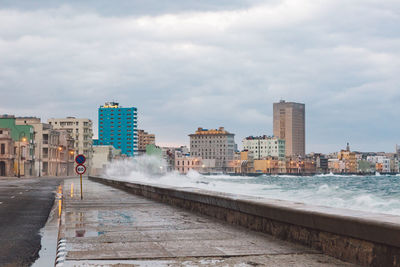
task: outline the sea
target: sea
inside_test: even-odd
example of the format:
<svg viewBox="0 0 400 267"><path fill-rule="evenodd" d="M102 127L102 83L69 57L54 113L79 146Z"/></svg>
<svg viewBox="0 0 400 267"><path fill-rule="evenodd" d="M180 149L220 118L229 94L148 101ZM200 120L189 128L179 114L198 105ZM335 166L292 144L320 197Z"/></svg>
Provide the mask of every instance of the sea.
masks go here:
<svg viewBox="0 0 400 267"><path fill-rule="evenodd" d="M368 176L350 175L335 175L331 174L310 176L265 175L257 176L232 176L223 174L217 175L203 175L192 170L187 175L182 175L175 171L165 172L165 165L155 158L151 157L141 157L133 160L126 160L113 162L108 166L104 175L110 179L135 182L141 182L182 187L191 187L222 192L292 201L315 205L349 209L377 213L400 215L400 175L372 175Z"/></svg>

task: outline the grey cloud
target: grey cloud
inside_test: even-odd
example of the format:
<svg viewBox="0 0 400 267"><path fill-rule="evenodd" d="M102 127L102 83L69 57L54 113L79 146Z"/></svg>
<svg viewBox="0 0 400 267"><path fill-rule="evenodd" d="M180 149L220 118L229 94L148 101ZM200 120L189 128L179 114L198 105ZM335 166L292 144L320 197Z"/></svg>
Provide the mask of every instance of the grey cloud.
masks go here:
<svg viewBox="0 0 400 267"><path fill-rule="evenodd" d="M349 140L357 150L393 150L400 128L397 123L400 78L398 78L400 49L399 34L400 4L395 1L333 1L302 1L289 0L258 2L203 2L203 6L189 1L181 7L165 5L155 10L151 2L132 1L139 9L128 13L127 1L117 1L115 10L107 11L106 0L91 6L75 2L57 4L39 0L37 7L25 2L14 4L8 1L0 11L0 90L4 101L0 109L0 113L14 113L18 115L59 116L75 115L97 119L97 107L107 100L116 100L125 106L132 105L139 107L140 126L157 134L158 140L164 143L188 143L188 135L199 126L210 128L222 126L237 134L236 140L239 144L242 137L253 134L272 134L272 103L282 98L306 103L307 119L307 151L335 151Z"/></svg>

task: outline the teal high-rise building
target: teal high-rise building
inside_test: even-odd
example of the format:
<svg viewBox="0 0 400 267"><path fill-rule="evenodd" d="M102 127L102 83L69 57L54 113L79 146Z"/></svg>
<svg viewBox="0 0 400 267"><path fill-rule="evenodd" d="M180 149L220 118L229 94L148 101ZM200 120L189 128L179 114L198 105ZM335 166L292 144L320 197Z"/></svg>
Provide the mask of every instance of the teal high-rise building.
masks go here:
<svg viewBox="0 0 400 267"><path fill-rule="evenodd" d="M137 121L137 108L133 107L124 108L118 105L120 103L110 102L106 102L105 104L99 107L98 112L99 123L98 132L98 145L113 145L116 149L120 149L122 153L128 156L133 156L137 155L138 151Z"/></svg>

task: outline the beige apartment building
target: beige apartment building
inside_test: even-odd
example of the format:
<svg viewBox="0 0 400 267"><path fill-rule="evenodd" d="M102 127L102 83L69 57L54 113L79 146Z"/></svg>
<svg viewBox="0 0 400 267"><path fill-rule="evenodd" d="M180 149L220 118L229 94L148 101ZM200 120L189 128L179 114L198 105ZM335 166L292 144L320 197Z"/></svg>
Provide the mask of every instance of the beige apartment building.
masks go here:
<svg viewBox="0 0 400 267"><path fill-rule="evenodd" d="M75 152L74 147L74 140L68 132L67 130L54 130L51 124L42 123L40 118L32 117L16 117L16 125L31 125L34 129L34 166L32 175L41 177L42 176L61 176L72 175L74 172L74 156Z"/></svg>
<svg viewBox="0 0 400 267"><path fill-rule="evenodd" d="M138 132L138 148L139 154L144 154L146 151L146 146L150 144L155 144L155 136L154 134L150 134L144 131L139 129Z"/></svg>
<svg viewBox="0 0 400 267"><path fill-rule="evenodd" d="M282 100L278 103L273 103L273 128L274 136L285 141L286 152L286 156L305 156L305 104L300 103L288 102Z"/></svg>
<svg viewBox="0 0 400 267"><path fill-rule="evenodd" d="M48 119L48 124L52 125L53 129L60 130L66 130L71 136L75 142L74 147L75 151L74 155L82 154L86 156L87 160L85 164L89 171L90 171L92 155L93 135L93 125L92 120L85 118L66 117L68 118L54 118Z"/></svg>
<svg viewBox="0 0 400 267"><path fill-rule="evenodd" d="M199 157L193 157L180 155L179 157L175 157L175 170L179 172L181 174L187 174L190 170L194 170L198 172L201 172L203 168L202 159Z"/></svg>
<svg viewBox="0 0 400 267"><path fill-rule="evenodd" d="M232 171L229 163L233 160L234 156L235 143L234 142L234 134L231 133L225 130L223 126L218 129L211 129L211 130L200 128L194 134L190 134L190 156L195 157L201 157L204 165L211 171L222 171L227 172Z"/></svg>

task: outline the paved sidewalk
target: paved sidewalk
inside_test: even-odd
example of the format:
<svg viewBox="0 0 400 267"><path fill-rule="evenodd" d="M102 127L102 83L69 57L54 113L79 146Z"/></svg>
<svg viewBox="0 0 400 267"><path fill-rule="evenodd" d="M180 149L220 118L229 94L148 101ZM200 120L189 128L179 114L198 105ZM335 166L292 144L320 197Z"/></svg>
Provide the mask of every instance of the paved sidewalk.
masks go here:
<svg viewBox="0 0 400 267"><path fill-rule="evenodd" d="M84 199L80 201L79 179L64 180L64 199L60 232L61 244L61 252L65 257L59 259L63 266L353 266L308 248L279 240L267 235L227 224L209 217L197 214L138 196L88 180L84 179ZM66 253L62 253L65 244Z"/></svg>

